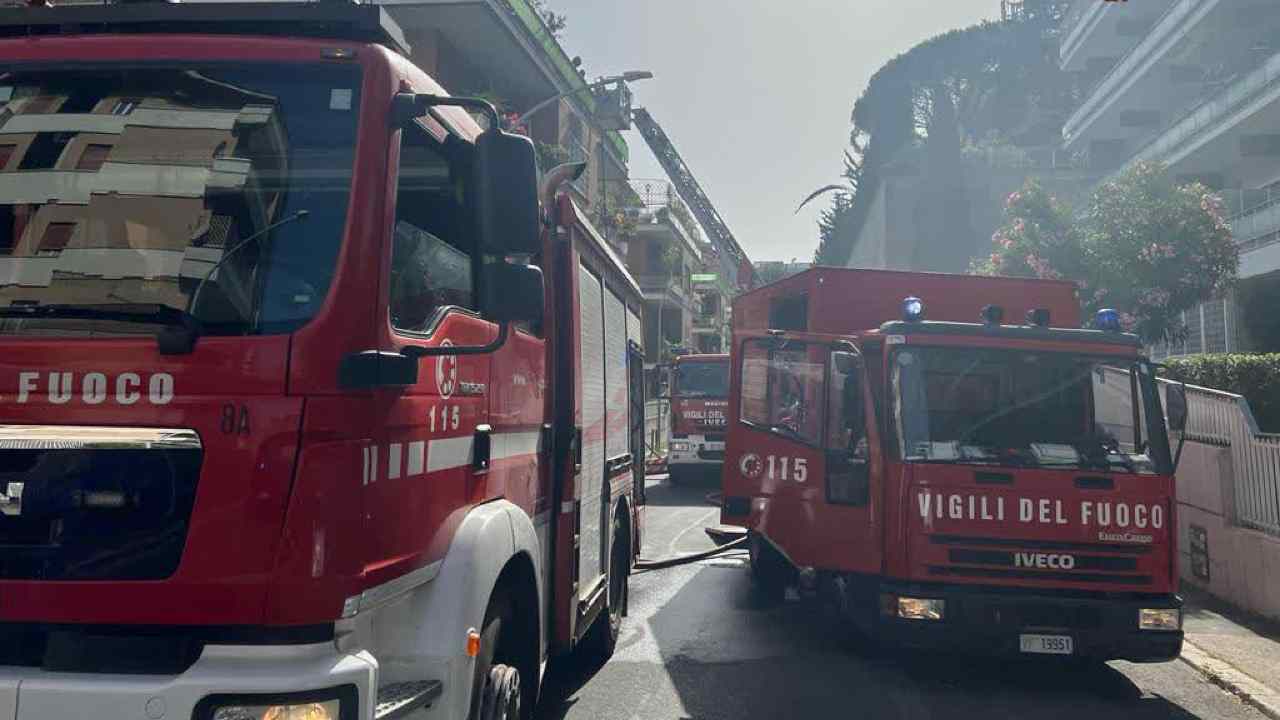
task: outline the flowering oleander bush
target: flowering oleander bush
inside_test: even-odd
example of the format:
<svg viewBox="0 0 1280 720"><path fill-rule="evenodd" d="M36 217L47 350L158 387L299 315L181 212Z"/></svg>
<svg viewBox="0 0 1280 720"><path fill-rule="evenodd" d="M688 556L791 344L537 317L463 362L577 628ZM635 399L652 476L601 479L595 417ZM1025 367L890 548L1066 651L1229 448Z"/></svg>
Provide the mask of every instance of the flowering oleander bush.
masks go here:
<svg viewBox="0 0 1280 720"><path fill-rule="evenodd" d="M1087 318L1102 307L1117 308L1127 329L1139 333L1147 342L1178 341L1185 332L1179 314L1224 291L1236 277L1238 257L1220 198L1202 184L1176 185L1158 163L1139 163L1094 191L1084 212L1077 215L1056 200L1034 181L1007 198L1005 223L993 234L991 256L974 261L972 269L977 273L1074 280L1080 285L1080 300Z"/></svg>

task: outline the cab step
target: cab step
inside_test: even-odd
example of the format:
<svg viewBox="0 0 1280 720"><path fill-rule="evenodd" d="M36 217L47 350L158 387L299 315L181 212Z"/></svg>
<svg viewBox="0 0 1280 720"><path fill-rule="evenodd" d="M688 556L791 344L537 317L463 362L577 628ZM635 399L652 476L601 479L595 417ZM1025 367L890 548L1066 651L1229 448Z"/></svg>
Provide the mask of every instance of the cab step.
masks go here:
<svg viewBox="0 0 1280 720"><path fill-rule="evenodd" d="M443 685L440 680L402 682L383 686L378 689L374 716L375 720L393 720L404 717L416 710L429 706L442 695Z"/></svg>

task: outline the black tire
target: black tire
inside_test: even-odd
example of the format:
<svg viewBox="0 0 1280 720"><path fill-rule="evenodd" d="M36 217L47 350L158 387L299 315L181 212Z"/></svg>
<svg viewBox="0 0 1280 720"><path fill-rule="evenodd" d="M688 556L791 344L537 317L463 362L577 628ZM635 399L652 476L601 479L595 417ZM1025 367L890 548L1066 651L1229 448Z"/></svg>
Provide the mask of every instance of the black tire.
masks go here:
<svg viewBox="0 0 1280 720"><path fill-rule="evenodd" d="M473 684L470 720L529 720L532 714L532 708L526 705L524 697L528 690L523 687L520 670L515 663L520 663L520 658L507 658L507 649L503 644L503 626L512 622L510 606L504 598L496 597L490 602L481 636L481 650L476 659Z"/></svg>
<svg viewBox="0 0 1280 720"><path fill-rule="evenodd" d="M629 591L630 553L630 538L628 529L620 517L615 515L613 519L610 561L605 606L596 619L583 640L581 648L584 656L594 661L604 663L614 654L620 634Z"/></svg>
<svg viewBox="0 0 1280 720"><path fill-rule="evenodd" d="M687 484L688 480L687 473L687 469L680 466L672 466L668 465L668 480L670 485L677 486Z"/></svg>

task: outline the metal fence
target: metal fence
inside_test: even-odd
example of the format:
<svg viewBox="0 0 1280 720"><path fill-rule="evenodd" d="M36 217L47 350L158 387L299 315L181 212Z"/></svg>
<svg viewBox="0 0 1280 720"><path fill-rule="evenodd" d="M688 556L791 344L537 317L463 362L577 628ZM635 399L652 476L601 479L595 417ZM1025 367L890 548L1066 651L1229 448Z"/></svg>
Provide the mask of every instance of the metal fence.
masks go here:
<svg viewBox="0 0 1280 720"><path fill-rule="evenodd" d="M651 400L646 403L645 423L646 449L646 461L657 459L665 456L667 452L667 431L669 423L670 403L666 400Z"/></svg>
<svg viewBox="0 0 1280 720"><path fill-rule="evenodd" d="M1187 440L1229 448L1232 464L1231 486L1234 499L1234 520L1237 524L1280 536L1280 435L1261 432L1245 397L1232 393L1190 385L1187 389L1188 419L1185 435ZM1127 387L1128 371L1112 368L1107 371L1109 385ZM1172 382L1161 380L1161 396ZM1171 437L1170 445L1176 447L1177 437Z"/></svg>
<svg viewBox="0 0 1280 720"><path fill-rule="evenodd" d="M1229 447L1232 461L1232 481L1236 519L1238 524L1280 536L1280 435L1261 433L1246 400L1240 395L1188 385L1188 439Z"/></svg>

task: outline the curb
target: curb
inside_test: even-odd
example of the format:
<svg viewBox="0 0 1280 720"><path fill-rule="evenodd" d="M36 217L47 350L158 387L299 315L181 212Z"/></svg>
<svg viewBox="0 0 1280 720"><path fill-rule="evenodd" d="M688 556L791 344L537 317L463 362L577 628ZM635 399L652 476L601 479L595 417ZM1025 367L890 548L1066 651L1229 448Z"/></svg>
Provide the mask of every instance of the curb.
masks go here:
<svg viewBox="0 0 1280 720"><path fill-rule="evenodd" d="M1217 658L1184 638L1181 660L1203 675L1207 680L1236 696L1245 703L1255 708L1273 720L1280 720L1280 692L1259 682L1228 663Z"/></svg>

